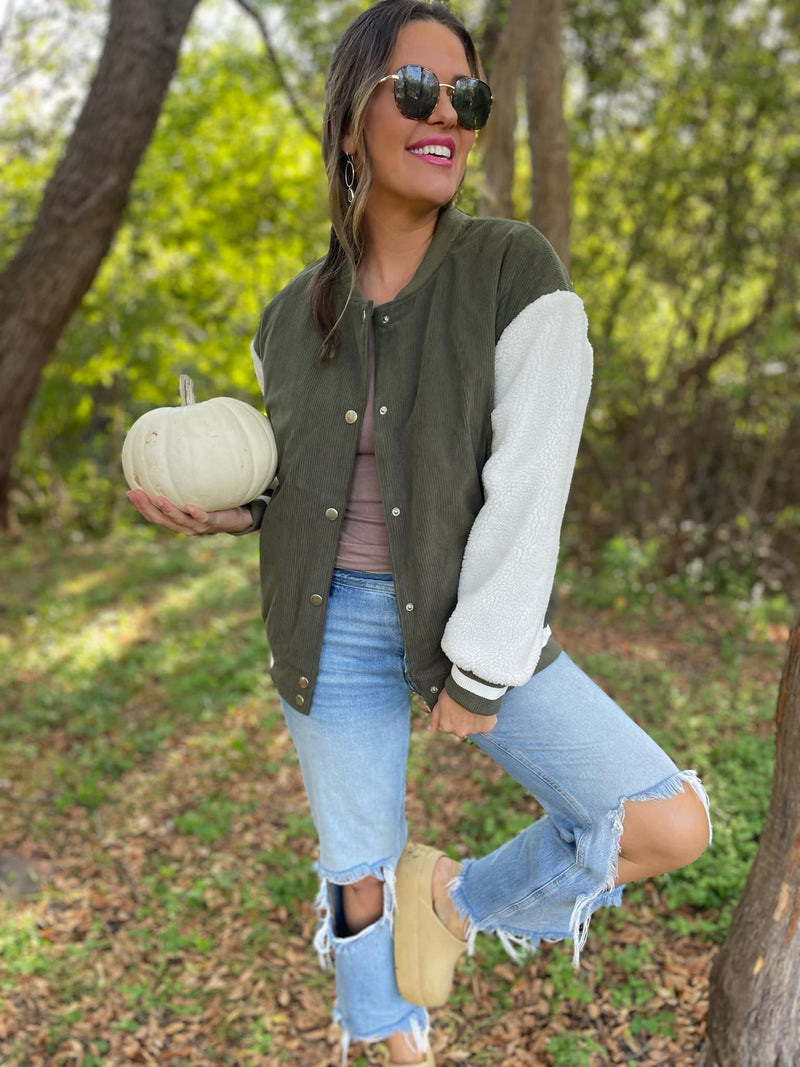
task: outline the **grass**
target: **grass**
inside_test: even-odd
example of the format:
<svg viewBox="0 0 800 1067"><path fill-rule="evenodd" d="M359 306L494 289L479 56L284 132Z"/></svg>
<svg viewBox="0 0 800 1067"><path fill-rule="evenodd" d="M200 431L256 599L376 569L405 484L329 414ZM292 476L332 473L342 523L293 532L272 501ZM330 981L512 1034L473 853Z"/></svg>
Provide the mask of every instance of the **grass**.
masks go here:
<svg viewBox="0 0 800 1067"><path fill-rule="evenodd" d="M45 883L40 895L0 903L0 1064L113 1065L141 1061L185 1065L334 1064L337 1034L327 1023L332 979L318 970L312 953L315 844L298 768L267 673L268 653L258 613L256 546L252 539L179 539L136 527L98 543L40 538L4 544L0 574L0 852L36 865ZM555 628L576 659L685 766L697 767L713 796L715 846L692 868L628 890L627 908L596 915L581 970L573 971L568 946L546 946L523 968L512 967L498 943L480 939L476 959L464 962L456 993L434 1021L441 1045L470 1050L470 1063L580 1065L694 1061L702 1036L709 959L725 931L754 854L769 798L774 707L787 619L785 606L699 600L694 590L606 599L572 581ZM415 837L449 843L454 855L485 852L520 830L537 811L528 797L470 746L449 745L421 730L413 734L409 770L409 816ZM374 1050L355 1046L351 1063L375 1063Z"/></svg>

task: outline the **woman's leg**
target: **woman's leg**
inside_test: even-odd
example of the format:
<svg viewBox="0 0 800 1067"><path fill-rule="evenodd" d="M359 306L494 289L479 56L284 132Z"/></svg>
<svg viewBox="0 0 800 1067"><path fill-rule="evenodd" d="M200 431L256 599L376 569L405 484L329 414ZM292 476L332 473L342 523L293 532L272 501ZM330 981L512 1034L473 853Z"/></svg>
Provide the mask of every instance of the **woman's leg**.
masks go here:
<svg viewBox="0 0 800 1067"><path fill-rule="evenodd" d="M705 800L688 782L684 782L681 793L663 799L632 801L624 804L623 824L618 858L616 885L623 885L629 882L657 876L688 865L700 857L710 842L711 833Z"/></svg>
<svg viewBox="0 0 800 1067"><path fill-rule="evenodd" d="M465 862L449 895L464 925L459 928L472 940L479 930L495 931L513 955L517 944L533 949L541 939L574 938L576 964L587 933L590 916L597 907L621 902L621 886L627 879L646 877L692 862L711 838L704 790L693 771L680 772L666 754L564 654L525 685L507 693L494 731L472 737L473 741L530 791L547 813L512 840L482 859ZM441 916L447 918L449 908L440 888L454 869L442 862L435 875Z"/></svg>
<svg viewBox="0 0 800 1067"><path fill-rule="evenodd" d="M617 864L616 886L674 871L693 862L701 855L709 843L710 832L705 803L690 785L684 783L682 793L657 800L642 800L625 803L622 834ZM446 856L442 856L434 872L432 891L434 909L443 923L454 936L464 939L467 935L468 920L460 916L449 894L450 884L457 879L462 865Z"/></svg>
<svg viewBox="0 0 800 1067"><path fill-rule="evenodd" d="M394 868L406 841L405 788L410 719L410 691L405 678L403 648L391 581L337 572L331 588L320 668L310 715L304 716L282 701L284 714L297 751L320 844L320 925L314 942L322 963L333 957L336 975L336 1004L333 1016L342 1026L344 1054L350 1040L388 1040L394 1062L420 1062L429 1020L424 1009L405 1002L397 990L393 965L393 904Z"/></svg>

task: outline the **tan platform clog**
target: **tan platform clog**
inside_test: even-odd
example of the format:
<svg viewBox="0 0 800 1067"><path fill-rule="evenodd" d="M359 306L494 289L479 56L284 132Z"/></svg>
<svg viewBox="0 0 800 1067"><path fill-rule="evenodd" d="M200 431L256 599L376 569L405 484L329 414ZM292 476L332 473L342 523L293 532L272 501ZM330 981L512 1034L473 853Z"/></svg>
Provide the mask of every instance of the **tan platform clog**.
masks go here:
<svg viewBox="0 0 800 1067"><path fill-rule="evenodd" d="M396 871L396 910L394 930L396 980L401 994L409 1003L430 1007L442 1006L446 1003L451 991L455 966L459 957L466 949L467 943L454 936L439 919L433 908L431 881L436 864L443 853L427 846L408 843L401 856Z"/></svg>

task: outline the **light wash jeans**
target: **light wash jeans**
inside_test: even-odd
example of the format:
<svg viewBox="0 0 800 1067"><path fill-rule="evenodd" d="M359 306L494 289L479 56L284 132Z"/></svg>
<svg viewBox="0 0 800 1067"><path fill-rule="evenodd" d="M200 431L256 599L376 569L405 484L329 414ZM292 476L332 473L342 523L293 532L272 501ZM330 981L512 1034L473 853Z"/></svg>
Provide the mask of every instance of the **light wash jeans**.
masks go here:
<svg viewBox="0 0 800 1067"><path fill-rule="evenodd" d="M394 980L393 941L394 870L407 838L405 795L411 693L391 576L335 570L327 610L320 670L310 716L281 703L298 755L320 845L320 926L314 943L323 966L333 955L336 973L335 1018L343 1031L343 1059L350 1040L372 1041L402 1030L419 1049L425 1047L428 1024L426 1009L403 1001ZM587 935L590 916L599 906L620 904L622 887L614 887L625 800L662 799L679 793L686 781L708 806L704 790L694 771L681 771L649 736L563 654L524 685L506 693L495 729L471 740L534 796L547 813L507 843L482 858L467 860L450 894L460 914L468 920L470 952L479 931L496 933L514 959L546 940L573 939L575 964ZM369 875L385 882L383 917L355 936L345 936L339 887Z"/></svg>

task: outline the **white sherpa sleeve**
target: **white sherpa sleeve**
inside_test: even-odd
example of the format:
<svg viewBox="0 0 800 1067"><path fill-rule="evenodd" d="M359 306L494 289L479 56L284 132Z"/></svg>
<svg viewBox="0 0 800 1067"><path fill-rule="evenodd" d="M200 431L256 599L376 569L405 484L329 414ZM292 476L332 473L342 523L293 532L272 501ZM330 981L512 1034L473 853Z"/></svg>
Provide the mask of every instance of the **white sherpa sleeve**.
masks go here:
<svg viewBox="0 0 800 1067"><path fill-rule="evenodd" d="M587 335L587 323L581 299L570 291L556 291L540 297L523 309L503 332L496 346L494 408L492 416L492 449L482 474L485 501L472 526L462 562L457 603L444 631L441 647L453 665L451 677L458 688L474 694L481 702L498 700L509 686L521 686L532 676L549 633L544 620L556 570L560 532L591 385L592 351Z"/></svg>

